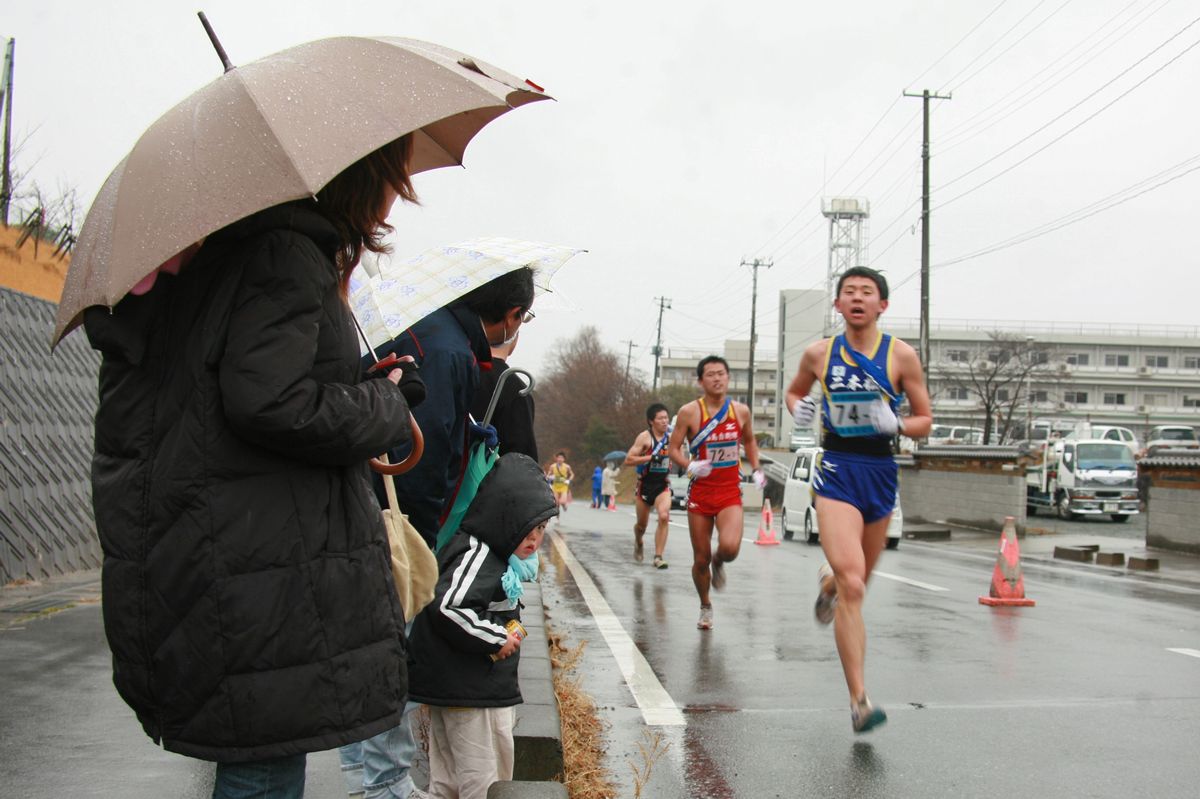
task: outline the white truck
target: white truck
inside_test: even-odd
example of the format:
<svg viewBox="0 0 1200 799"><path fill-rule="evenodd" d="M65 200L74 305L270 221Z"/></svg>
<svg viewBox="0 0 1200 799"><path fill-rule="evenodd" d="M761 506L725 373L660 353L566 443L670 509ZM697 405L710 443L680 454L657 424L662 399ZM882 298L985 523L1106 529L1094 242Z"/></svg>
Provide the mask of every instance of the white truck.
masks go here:
<svg viewBox="0 0 1200 799"><path fill-rule="evenodd" d="M1137 466L1132 453L1125 444L1106 440L1059 439L1045 442L1035 447L1026 471L1027 493L1027 515L1033 517L1039 508L1054 509L1062 519L1073 519L1083 515L1109 515L1115 522L1124 522L1140 508L1137 481Z"/></svg>

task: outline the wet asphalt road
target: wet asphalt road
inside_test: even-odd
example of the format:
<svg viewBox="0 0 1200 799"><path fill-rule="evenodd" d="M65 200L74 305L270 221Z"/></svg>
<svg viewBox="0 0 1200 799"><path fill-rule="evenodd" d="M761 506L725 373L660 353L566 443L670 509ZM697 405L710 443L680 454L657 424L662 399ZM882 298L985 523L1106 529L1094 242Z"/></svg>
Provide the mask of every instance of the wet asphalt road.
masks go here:
<svg viewBox="0 0 1200 799"><path fill-rule="evenodd" d="M0 775L0 799L37 799L53 797L119 797L123 799L206 799L212 795L214 765L163 751L152 743L112 686L110 654L102 631L98 576L50 598L52 607L37 613L0 612ZM332 799L346 796L336 752L321 752L308 756L306 796Z"/></svg>
<svg viewBox="0 0 1200 799"><path fill-rule="evenodd" d="M549 626L568 635L567 645L588 642L579 674L609 724L607 765L623 796L635 796L633 769L646 769L641 750L660 740L668 748L650 769L641 797L743 797L1194 796L1200 777L1200 658L1171 649L1200 650L1200 558L1174 560L1156 577L1050 561L1052 544L1090 534L1107 547L1135 545L1143 534L1138 519L1125 524L1073 523L1039 519L1048 534L1023 539L1026 593L1038 602L1035 608L991 609L977 603L989 584L998 537L956 532L951 543L902 542L898 550L884 553L867 595L867 688L891 716L887 725L862 737L851 732L846 691L830 628L818 627L811 617L820 549L794 540L772 548L753 545L758 517L748 521L740 559L727 567L729 588L714 595L716 629L705 633L694 628L699 605L690 579L690 550L683 512L673 512L666 572L632 562L632 510L597 511L575 504L551 537L543 581Z"/></svg>

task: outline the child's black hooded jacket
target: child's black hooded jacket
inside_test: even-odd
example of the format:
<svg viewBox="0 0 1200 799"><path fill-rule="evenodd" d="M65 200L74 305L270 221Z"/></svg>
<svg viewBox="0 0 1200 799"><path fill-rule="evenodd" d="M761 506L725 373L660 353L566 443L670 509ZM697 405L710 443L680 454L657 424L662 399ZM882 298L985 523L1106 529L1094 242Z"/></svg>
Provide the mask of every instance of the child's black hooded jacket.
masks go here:
<svg viewBox="0 0 1200 799"><path fill-rule="evenodd" d="M425 704L455 707L505 707L522 702L517 675L518 653L494 663L489 656L499 651L507 640L506 622L519 617L519 606L507 597L501 583L509 558L528 532L557 513L554 497L538 464L523 454L512 453L502 456L483 481L456 534L438 557L440 576L433 601L415 618L409 648L409 677L410 699Z"/></svg>

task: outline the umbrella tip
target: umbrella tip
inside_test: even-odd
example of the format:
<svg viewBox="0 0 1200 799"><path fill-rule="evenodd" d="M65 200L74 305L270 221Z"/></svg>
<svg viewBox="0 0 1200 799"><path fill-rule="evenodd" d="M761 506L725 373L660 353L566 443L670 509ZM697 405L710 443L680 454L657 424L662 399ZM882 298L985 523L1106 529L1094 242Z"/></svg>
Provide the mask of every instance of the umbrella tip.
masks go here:
<svg viewBox="0 0 1200 799"><path fill-rule="evenodd" d="M228 57L215 32L208 20L204 12L200 11L198 16L209 38L221 61L226 73L235 68Z"/></svg>

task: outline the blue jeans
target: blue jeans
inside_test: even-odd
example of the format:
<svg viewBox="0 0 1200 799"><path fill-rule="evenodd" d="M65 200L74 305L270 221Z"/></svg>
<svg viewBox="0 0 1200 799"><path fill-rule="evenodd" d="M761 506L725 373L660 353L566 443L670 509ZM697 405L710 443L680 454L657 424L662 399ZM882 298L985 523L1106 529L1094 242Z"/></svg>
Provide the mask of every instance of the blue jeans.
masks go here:
<svg viewBox="0 0 1200 799"><path fill-rule="evenodd" d="M303 799L305 782L306 754L300 754L273 759L236 763L218 763L212 799Z"/></svg>
<svg viewBox="0 0 1200 799"><path fill-rule="evenodd" d="M412 702L407 702L399 725L364 741L340 747L338 752L349 792L364 791L364 799L380 799L394 797L406 799L415 787L409 772L416 753L416 743L411 716L420 705Z"/></svg>

